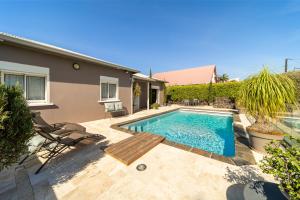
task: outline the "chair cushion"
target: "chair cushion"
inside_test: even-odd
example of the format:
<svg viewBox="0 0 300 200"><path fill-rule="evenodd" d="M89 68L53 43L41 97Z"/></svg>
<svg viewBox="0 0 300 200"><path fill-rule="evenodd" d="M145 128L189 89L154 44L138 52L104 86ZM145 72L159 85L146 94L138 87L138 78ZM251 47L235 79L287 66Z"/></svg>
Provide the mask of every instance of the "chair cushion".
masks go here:
<svg viewBox="0 0 300 200"><path fill-rule="evenodd" d="M86 130L87 129L83 126L75 123L66 123L68 122L64 123L65 124L62 128L62 129L67 130L73 130L85 132Z"/></svg>
<svg viewBox="0 0 300 200"><path fill-rule="evenodd" d="M42 145L45 140L45 138L41 137L43 136L37 135L35 136L30 140L28 144L28 148L29 152L33 153L31 152L33 152Z"/></svg>
<svg viewBox="0 0 300 200"><path fill-rule="evenodd" d="M115 105L115 110L122 110L123 108L122 102L116 102Z"/></svg>
<svg viewBox="0 0 300 200"><path fill-rule="evenodd" d="M115 110L115 106L114 103L106 103L104 104L105 106L105 112L111 112Z"/></svg>

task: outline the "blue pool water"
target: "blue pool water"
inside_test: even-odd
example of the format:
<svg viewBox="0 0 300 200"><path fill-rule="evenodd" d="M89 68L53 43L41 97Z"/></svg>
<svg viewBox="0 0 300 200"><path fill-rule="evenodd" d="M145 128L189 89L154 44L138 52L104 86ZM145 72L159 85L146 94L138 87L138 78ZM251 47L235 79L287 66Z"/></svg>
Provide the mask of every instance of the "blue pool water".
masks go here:
<svg viewBox="0 0 300 200"><path fill-rule="evenodd" d="M285 123L284 124L291 128L293 128L300 129L300 118L284 118L281 120Z"/></svg>
<svg viewBox="0 0 300 200"><path fill-rule="evenodd" d="M235 155L235 150L233 128L233 119L231 115L217 115L186 111L180 111L180 110L158 116L125 125L121 127L137 132L147 132L160 135L171 141L211 152L229 157Z"/></svg>

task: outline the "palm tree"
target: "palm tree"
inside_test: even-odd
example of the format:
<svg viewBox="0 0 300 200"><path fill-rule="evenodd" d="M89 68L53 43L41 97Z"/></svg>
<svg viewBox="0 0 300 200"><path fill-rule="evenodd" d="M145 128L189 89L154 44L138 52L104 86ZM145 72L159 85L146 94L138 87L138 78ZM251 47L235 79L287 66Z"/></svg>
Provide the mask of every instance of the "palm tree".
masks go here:
<svg viewBox="0 0 300 200"><path fill-rule="evenodd" d="M219 77L219 80L223 82L225 82L229 80L229 76L225 73L223 75Z"/></svg>

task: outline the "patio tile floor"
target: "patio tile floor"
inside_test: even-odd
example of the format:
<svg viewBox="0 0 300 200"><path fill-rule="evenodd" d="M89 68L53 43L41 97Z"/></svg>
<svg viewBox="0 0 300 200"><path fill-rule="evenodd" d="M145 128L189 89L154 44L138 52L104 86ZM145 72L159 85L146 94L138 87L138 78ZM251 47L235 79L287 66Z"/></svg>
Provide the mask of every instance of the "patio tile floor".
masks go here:
<svg viewBox="0 0 300 200"><path fill-rule="evenodd" d="M176 106L170 107L162 107L158 110L143 111L130 116L81 123L87 128L87 132L104 135L108 141L90 145L82 146L82 148L67 152L58 158L51 161L38 175L34 175L34 172L40 163L37 159L30 162L25 165L36 198L41 199L97 199L101 200L110 199L119 199L123 200L130 199L188 199L207 200L236 199L240 196L242 191L238 190L229 190L233 185L240 184L245 184L251 181L260 180L264 180L273 181L272 177L266 175L261 172L256 165L237 166L223 162L193 153L201 150L190 149L187 151L164 144L159 144L129 166L124 165L108 155L104 154L103 147L115 143L131 136L130 134L110 128L111 125L125 121L165 111L176 108ZM0 174L0 191L4 192L3 188L10 189L15 185L4 181L6 185L1 185L2 182L1 177L6 177L6 181L14 181L6 176ZM251 150L248 153L241 156L251 156L257 161L263 156ZM147 169L141 172L136 170L136 165L143 163L147 165ZM236 147L242 149L247 147L238 144ZM243 117L241 117L241 123L243 123ZM234 160L234 162L239 162L239 160Z"/></svg>

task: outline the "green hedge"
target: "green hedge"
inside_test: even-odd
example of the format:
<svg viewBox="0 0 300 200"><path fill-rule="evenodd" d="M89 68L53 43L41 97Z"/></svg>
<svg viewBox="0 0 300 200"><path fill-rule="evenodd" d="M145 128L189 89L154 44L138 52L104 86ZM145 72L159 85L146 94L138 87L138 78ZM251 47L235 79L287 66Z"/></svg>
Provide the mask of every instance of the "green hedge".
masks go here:
<svg viewBox="0 0 300 200"><path fill-rule="evenodd" d="M185 99L197 99L208 102L209 96L209 84L201 84L197 85L175 86L171 86L167 87L167 94L172 101L177 101L175 102L181 101ZM216 83L212 84L212 86L211 95L213 96L213 100L216 97L228 97L234 99L238 96L238 92L241 85L241 82L229 82L225 83Z"/></svg>
<svg viewBox="0 0 300 200"><path fill-rule="evenodd" d="M299 103L300 101L300 71L296 71L294 72L288 72L287 74L290 78L294 80L296 85L296 93L298 101Z"/></svg>

